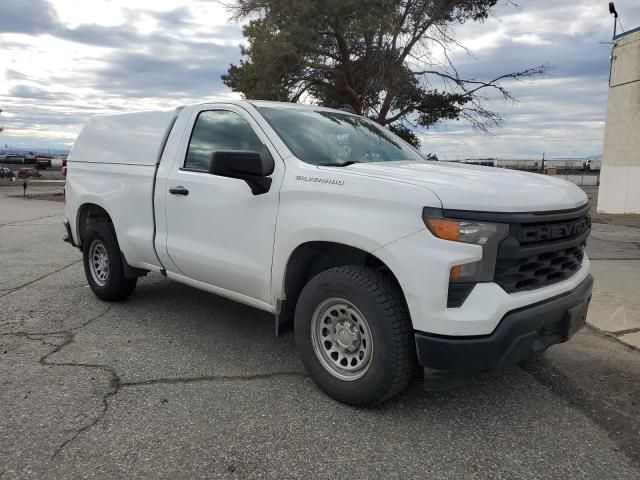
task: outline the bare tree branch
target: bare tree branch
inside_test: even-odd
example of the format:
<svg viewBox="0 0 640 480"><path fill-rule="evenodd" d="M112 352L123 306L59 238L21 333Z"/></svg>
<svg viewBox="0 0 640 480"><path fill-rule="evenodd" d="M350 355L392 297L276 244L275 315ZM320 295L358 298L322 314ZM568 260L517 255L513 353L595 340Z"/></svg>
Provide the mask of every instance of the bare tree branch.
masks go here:
<svg viewBox="0 0 640 480"><path fill-rule="evenodd" d="M465 78L456 66L455 59L460 52L474 58L472 51L455 38L454 26L468 22L481 22L490 17L498 0L407 0L362 2L354 0L222 0L235 20L245 20L244 31L247 42L242 48L243 59L238 66L233 64L222 80L235 91L241 91L248 97L295 101L306 99L329 106L351 105L357 113L373 118L379 123L410 134L409 128L428 127L442 120L462 119L479 131L488 132L502 122L502 114L487 109L485 93L494 92L505 100L517 101L509 87L513 81L525 81L545 74L549 66L543 65L497 76L493 79ZM515 0L501 0L515 8L519 8Z"/></svg>

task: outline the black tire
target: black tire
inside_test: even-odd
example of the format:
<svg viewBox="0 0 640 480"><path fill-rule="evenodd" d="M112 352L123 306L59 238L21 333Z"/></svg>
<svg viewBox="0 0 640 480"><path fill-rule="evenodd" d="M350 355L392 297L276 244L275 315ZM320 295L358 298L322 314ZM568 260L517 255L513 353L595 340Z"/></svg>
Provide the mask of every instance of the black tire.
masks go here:
<svg viewBox="0 0 640 480"><path fill-rule="evenodd" d="M111 223L100 223L93 226L91 230L86 234L83 240L83 260L86 278L90 287L96 296L101 299L107 301L116 301L126 299L134 290L137 283L137 278L126 278L124 275L123 260L117 239L115 231ZM90 251L95 242L97 246L100 242L106 251L106 255L108 259L108 273L102 285L95 280L91 270L90 261Z"/></svg>
<svg viewBox="0 0 640 480"><path fill-rule="evenodd" d="M361 407L375 406L389 399L403 390L413 377L417 360L412 326L403 295L396 283L390 276L369 268L357 266L341 266L324 271L313 277L303 289L298 300L295 313L295 335L297 346L303 362L310 376L327 395L343 403ZM348 380L338 378L323 363L322 353L315 353L312 335L314 312L333 298L345 300L353 306L365 317L372 341L371 358L361 377ZM317 348L322 349L322 339ZM321 330L326 326L320 323Z"/></svg>

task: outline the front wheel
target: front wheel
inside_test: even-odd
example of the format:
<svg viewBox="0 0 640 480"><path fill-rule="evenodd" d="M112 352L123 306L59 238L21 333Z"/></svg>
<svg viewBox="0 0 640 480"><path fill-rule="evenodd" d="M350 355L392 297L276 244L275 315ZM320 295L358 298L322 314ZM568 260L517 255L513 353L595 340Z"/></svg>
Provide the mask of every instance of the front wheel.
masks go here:
<svg viewBox="0 0 640 480"><path fill-rule="evenodd" d="M373 406L383 402L403 390L409 382L413 374L416 357L411 324L402 293L394 281L387 275L369 268L356 266L341 266L324 271L312 278L303 289L297 303L295 317L295 332L296 342L304 364L311 377L326 394L339 401L356 406Z"/></svg>
<svg viewBox="0 0 640 480"><path fill-rule="evenodd" d="M85 274L90 287L96 296L103 300L112 301L125 299L134 291L137 282L137 278L126 278L124 274L123 259L113 226L109 223L97 224L88 232L83 240L83 257Z"/></svg>

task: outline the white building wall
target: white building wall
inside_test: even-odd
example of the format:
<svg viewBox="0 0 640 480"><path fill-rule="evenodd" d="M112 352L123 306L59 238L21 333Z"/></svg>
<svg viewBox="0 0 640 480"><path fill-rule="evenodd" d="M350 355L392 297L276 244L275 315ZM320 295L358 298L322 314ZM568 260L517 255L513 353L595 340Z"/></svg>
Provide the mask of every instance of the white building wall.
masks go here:
<svg viewBox="0 0 640 480"><path fill-rule="evenodd" d="M640 28L631 32L618 36L614 42L604 141L602 170L597 211L605 213L640 213Z"/></svg>

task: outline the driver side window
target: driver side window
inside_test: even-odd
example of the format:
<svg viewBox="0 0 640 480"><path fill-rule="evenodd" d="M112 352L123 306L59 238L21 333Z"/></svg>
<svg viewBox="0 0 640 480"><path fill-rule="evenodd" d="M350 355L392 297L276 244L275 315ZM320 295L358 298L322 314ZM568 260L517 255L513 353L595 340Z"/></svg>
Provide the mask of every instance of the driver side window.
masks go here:
<svg viewBox="0 0 640 480"><path fill-rule="evenodd" d="M223 110L202 111L198 116L195 123L189 144L184 165L185 169L208 171L211 152L218 150L244 150L260 152L263 148L263 144L253 130L248 122L235 112Z"/></svg>

